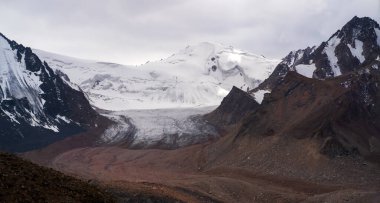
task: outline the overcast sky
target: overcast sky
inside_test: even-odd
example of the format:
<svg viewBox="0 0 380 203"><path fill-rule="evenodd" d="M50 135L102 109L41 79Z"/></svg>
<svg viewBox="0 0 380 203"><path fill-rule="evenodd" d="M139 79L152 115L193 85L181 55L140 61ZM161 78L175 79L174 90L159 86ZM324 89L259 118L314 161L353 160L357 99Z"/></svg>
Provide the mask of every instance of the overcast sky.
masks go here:
<svg viewBox="0 0 380 203"><path fill-rule="evenodd" d="M283 58L289 51L312 45L316 45L325 40L354 16L368 16L380 22L380 0L206 0L75 0L0 0L0 31L9 38L30 47L76 57L127 64L138 64L167 57L188 45L206 41L220 43L272 58Z"/></svg>

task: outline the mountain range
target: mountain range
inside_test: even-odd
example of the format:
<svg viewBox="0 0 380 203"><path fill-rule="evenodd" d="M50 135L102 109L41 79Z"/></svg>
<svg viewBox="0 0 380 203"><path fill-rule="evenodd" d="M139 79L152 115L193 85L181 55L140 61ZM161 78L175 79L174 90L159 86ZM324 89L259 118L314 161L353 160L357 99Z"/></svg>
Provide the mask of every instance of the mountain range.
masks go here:
<svg viewBox="0 0 380 203"><path fill-rule="evenodd" d="M145 192L159 189L162 193L180 201L190 202L377 202L380 198L380 27L376 21L367 17L355 17L319 45L291 52L281 60L271 59L219 44L205 43L189 46L168 58L138 66L131 66L78 59L29 48L10 40L4 36L0 35L0 126L0 149L13 152L26 152L22 156L35 162L85 179L96 180L110 187L126 191Z"/></svg>
<svg viewBox="0 0 380 203"><path fill-rule="evenodd" d="M234 85L245 90L254 88L267 78L280 61L275 59L268 59L262 56L243 51L232 47L213 43L204 42L193 46L189 46L165 59L159 61L151 62L138 66L129 66L111 63L82 60L50 53L38 50L34 50L42 60L46 61L54 70L64 73L70 81L78 85L88 96L92 104L99 108L109 110L143 109L166 108L196 107L213 106L218 105Z"/></svg>
<svg viewBox="0 0 380 203"><path fill-rule="evenodd" d="M352 19L339 30L336 31L328 40L323 42L318 46L309 47L295 51L291 51L277 66L269 78L259 86L262 89L271 89L277 81L284 77L288 71L295 71L304 76L309 78L324 79L336 77L350 72L371 64L374 61L380 60L379 49L380 40L378 36L380 36L380 31L379 24L375 21L367 17L360 18L356 16Z"/></svg>

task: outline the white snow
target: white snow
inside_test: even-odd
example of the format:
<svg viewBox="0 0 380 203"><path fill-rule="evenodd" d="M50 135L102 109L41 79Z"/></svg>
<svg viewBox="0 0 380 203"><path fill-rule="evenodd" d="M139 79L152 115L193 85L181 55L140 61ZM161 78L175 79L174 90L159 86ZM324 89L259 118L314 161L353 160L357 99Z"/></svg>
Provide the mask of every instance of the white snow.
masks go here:
<svg viewBox="0 0 380 203"><path fill-rule="evenodd" d="M0 87L1 85L0 103L6 100L19 99L26 98L31 106L31 110L26 110L30 117L29 121L32 126L38 126L58 132L58 128L50 122L41 120L38 118L46 118L46 117L43 111L43 105L45 102L40 95L44 93L40 87L42 83L39 76L41 72L32 72L26 69L24 58L26 56L22 55L20 62L17 61L17 55L16 50L12 50L8 42L2 37L0 37ZM12 113L2 109L5 114L14 122L19 124L20 122L16 117L26 119L27 115L19 115L18 112Z"/></svg>
<svg viewBox="0 0 380 203"><path fill-rule="evenodd" d="M266 90L258 90L258 91L253 93L254 95L255 100L260 104L262 103L264 96L265 93L270 93L270 91Z"/></svg>
<svg viewBox="0 0 380 203"><path fill-rule="evenodd" d="M89 97L92 104L99 108L110 110L145 109L172 108L185 108L218 105L232 87L236 86L245 90L254 88L261 82L266 79L280 61L267 58L218 44L206 43L201 43L195 46L189 46L175 54L163 60L149 63L139 66L129 66L111 63L100 62L78 59L37 50L33 50L41 59L46 61L52 68L61 71L69 76L70 81L78 85Z"/></svg>
<svg viewBox="0 0 380 203"><path fill-rule="evenodd" d="M335 77L341 75L341 73L340 69L338 65L338 60L335 54L335 49L338 44L339 44L341 39L336 36L334 36L334 37L330 39L327 43L328 43L324 50L324 54L325 52L327 56L330 63L330 65L334 74L333 77Z"/></svg>
<svg viewBox="0 0 380 203"><path fill-rule="evenodd" d="M306 77L311 78L313 77L313 74L316 69L316 68L315 64L305 65L307 64L300 64L295 67L295 68L298 73Z"/></svg>
<svg viewBox="0 0 380 203"><path fill-rule="evenodd" d="M3 93L0 97L1 100L9 98L13 98L20 99L26 97L32 105L32 107L36 113L40 113L42 106L42 102L41 98L36 96L44 92L38 87L43 83L39 80L39 76L32 72L26 70L26 66L24 60L22 59L20 64L17 60L16 52L12 50L8 42L4 38L0 37L0 67L2 67L0 70L0 83ZM24 58L24 56L21 57Z"/></svg>
<svg viewBox="0 0 380 203"><path fill-rule="evenodd" d="M365 59L365 57L363 55L363 42L359 40L355 39L354 44L355 42L355 47L356 48L352 47L349 43L348 46L350 50L352 55L356 57L360 62L361 63L363 63Z"/></svg>
<svg viewBox="0 0 380 203"><path fill-rule="evenodd" d="M42 126L43 128L51 130L55 132L59 132L59 128L55 125L43 124Z"/></svg>
<svg viewBox="0 0 380 203"><path fill-rule="evenodd" d="M226 90L222 88L219 88L218 92L217 93L218 96L224 97L228 95L229 91Z"/></svg>
<svg viewBox="0 0 380 203"><path fill-rule="evenodd" d="M8 116L11 121L19 124L21 123L16 119L16 116L9 112L5 110L2 111Z"/></svg>
<svg viewBox="0 0 380 203"><path fill-rule="evenodd" d="M57 121L61 121L60 120L65 122L66 123L70 123L71 121L71 120L64 116L58 115L57 114L56 119Z"/></svg>
<svg viewBox="0 0 380 203"><path fill-rule="evenodd" d="M375 28L375 32L377 37L377 43L380 47L380 29Z"/></svg>

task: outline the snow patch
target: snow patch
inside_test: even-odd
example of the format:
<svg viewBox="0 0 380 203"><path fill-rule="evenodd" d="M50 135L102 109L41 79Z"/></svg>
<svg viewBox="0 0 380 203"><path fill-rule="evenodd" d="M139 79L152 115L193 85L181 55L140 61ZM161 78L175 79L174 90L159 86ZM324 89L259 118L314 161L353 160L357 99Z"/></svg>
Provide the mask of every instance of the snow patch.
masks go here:
<svg viewBox="0 0 380 203"><path fill-rule="evenodd" d="M365 59L365 57L363 55L363 42L359 40L355 39L354 44L355 42L355 47L356 48L352 47L349 43L348 46L350 50L352 55L357 58L360 62L361 63L363 63Z"/></svg>
<svg viewBox="0 0 380 203"><path fill-rule="evenodd" d="M15 115L14 115L7 111L2 109L5 114L9 117L11 121L16 123L19 124L21 123L16 119Z"/></svg>
<svg viewBox="0 0 380 203"><path fill-rule="evenodd" d="M307 64L300 64L295 67L296 71L297 72L302 75L306 77L311 78L313 77L313 74L316 69L316 68L315 64L305 65Z"/></svg>
<svg viewBox="0 0 380 203"><path fill-rule="evenodd" d="M261 104L264 98L265 93L270 93L270 91L266 90L258 90L258 91L253 93L255 100L260 104Z"/></svg>
<svg viewBox="0 0 380 203"><path fill-rule="evenodd" d="M338 65L338 60L335 54L335 50L337 45L340 43L341 39L336 36L332 37L327 43L327 45L324 49L324 54L325 52L327 56L331 66L333 73L333 77L341 75L341 73L340 69Z"/></svg>
<svg viewBox="0 0 380 203"><path fill-rule="evenodd" d="M71 120L64 116L58 115L57 114L56 119L58 122L60 120L65 122L66 123L71 123Z"/></svg>
<svg viewBox="0 0 380 203"><path fill-rule="evenodd" d="M51 130L57 133L59 132L59 128L55 125L51 125L45 124L41 126L43 127L43 128Z"/></svg>

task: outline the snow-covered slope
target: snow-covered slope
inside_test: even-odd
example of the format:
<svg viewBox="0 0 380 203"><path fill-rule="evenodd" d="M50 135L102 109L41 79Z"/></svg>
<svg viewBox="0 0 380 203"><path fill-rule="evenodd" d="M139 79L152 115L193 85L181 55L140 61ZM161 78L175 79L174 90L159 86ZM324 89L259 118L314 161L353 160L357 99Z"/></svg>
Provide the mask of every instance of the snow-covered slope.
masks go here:
<svg viewBox="0 0 380 203"><path fill-rule="evenodd" d="M41 70L34 72L27 70L25 62L25 53L17 55L17 50L12 50L12 47L6 39L0 36L0 99L0 104L4 100L27 98L26 99L30 104L31 109L27 111L31 119L30 120L31 125L36 125L57 131L57 127L55 125L51 125L49 121L46 117L43 111L43 103L45 102L40 95L44 93L40 86L42 83L40 80ZM17 123L19 123L15 115L0 107L0 109L12 120Z"/></svg>
<svg viewBox="0 0 380 203"><path fill-rule="evenodd" d="M22 151L39 148L52 142L82 131L89 125L95 126L95 121L99 116L92 108L82 92L76 90L71 88L69 83L65 83L47 64L42 62L34 52L29 48L10 40L0 33L0 150L5 151Z"/></svg>
<svg viewBox="0 0 380 203"><path fill-rule="evenodd" d="M356 69L369 64L380 56L380 28L377 22L367 17L360 18L356 16L334 34L325 42L324 42L318 47L313 48L308 55L302 55L299 60L294 60L294 63L289 63L287 64L299 73L307 77L321 79L335 77L352 71ZM298 50L301 52L305 52L305 50Z"/></svg>
<svg viewBox="0 0 380 203"><path fill-rule="evenodd" d="M110 110L146 109L190 107L211 106L218 105L234 85L244 90L254 88L269 76L275 67L280 61L253 54L217 44L207 43L201 43L195 46L189 46L167 58L160 61L150 62L140 66L128 66L111 63L98 62L73 58L50 53L39 50L33 50L54 69L65 73L72 82L79 85L82 90L88 95L93 105L100 108Z"/></svg>
<svg viewBox="0 0 380 203"><path fill-rule="evenodd" d="M329 39L317 46L290 52L277 66L271 75L258 89L269 90L279 81L283 79L286 74L290 71L295 71L304 76L309 78L322 79L331 78L343 75L362 68L373 63L380 58L380 26L375 20L365 17L360 18L355 16L339 30L334 33Z"/></svg>

